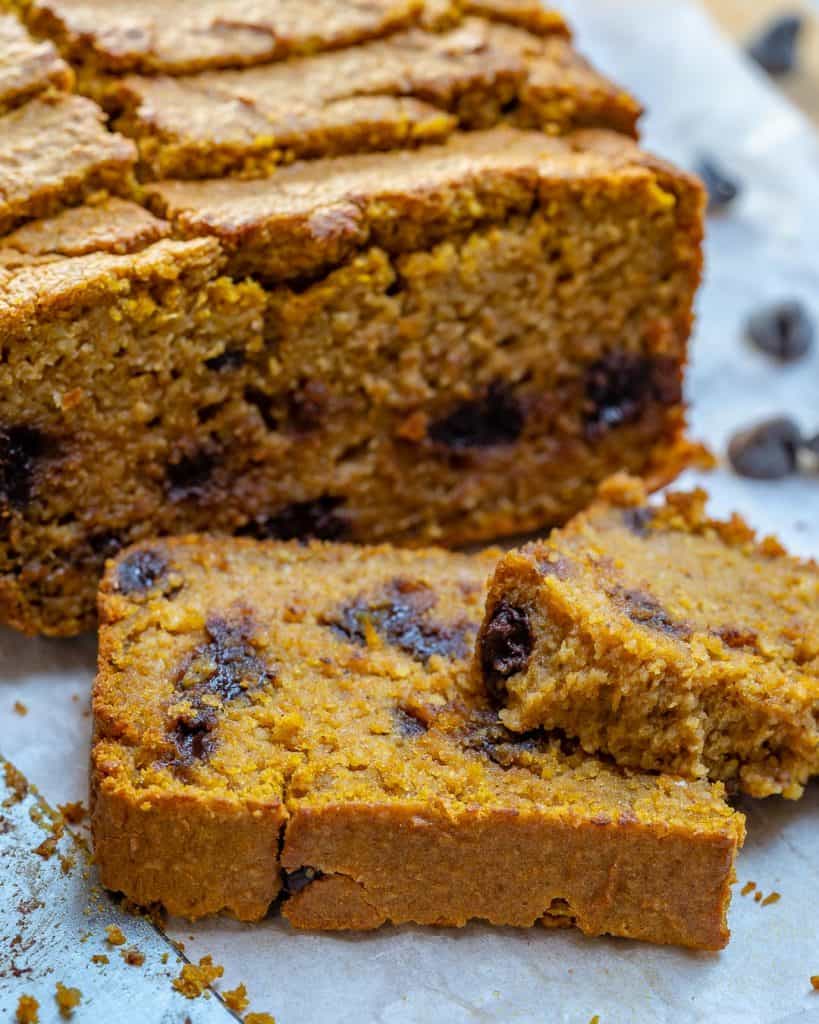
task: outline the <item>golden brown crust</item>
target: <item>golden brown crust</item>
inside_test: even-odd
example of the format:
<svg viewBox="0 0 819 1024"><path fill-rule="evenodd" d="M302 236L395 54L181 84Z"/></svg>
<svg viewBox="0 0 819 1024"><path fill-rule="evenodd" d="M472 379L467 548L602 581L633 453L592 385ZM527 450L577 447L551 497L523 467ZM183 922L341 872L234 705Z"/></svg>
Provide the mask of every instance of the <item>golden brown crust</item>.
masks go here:
<svg viewBox="0 0 819 1024"><path fill-rule="evenodd" d="M718 779L758 797L779 793L795 799L819 766L819 645L819 567L790 558L776 540L759 541L737 515L725 523L707 517L705 492L669 495L662 506L647 506L642 484L620 477L602 489L602 500L545 543L505 556L495 573L476 662L483 684L495 689L506 707L501 717L511 729L558 728L578 737L586 750L610 754L623 764ZM532 644L530 654L520 661L505 661L504 646L494 649L501 620L511 607L527 618Z"/></svg>
<svg viewBox="0 0 819 1024"><path fill-rule="evenodd" d="M172 905L191 917L224 906L239 917L259 918L271 896L270 873L237 871L221 882L238 826L237 863L245 865L259 849L276 856L270 834L280 810L288 916L297 927L372 928L388 921L460 925L473 918L526 927L545 917L575 923L589 934L611 933L702 948L719 948L728 940L725 919L734 855L744 835L742 819L723 803L719 787L622 772L536 736L518 745L470 682L467 660L483 604L485 579L499 553L471 557L440 552L214 541L193 537L138 546L111 563L100 593L100 664L93 704L97 737L93 756L96 853L105 885ZM172 808L175 834L187 842L165 850ZM248 809L230 820L225 807ZM252 824L252 810L270 809Z"/></svg>
<svg viewBox="0 0 819 1024"><path fill-rule="evenodd" d="M23 106L0 117L0 234L4 234L26 219L49 216L66 206L74 205L101 188L120 193L129 190L136 151L133 143L106 129L102 112L94 103L81 97L65 94L49 94L34 99Z"/></svg>
<svg viewBox="0 0 819 1024"><path fill-rule="evenodd" d="M150 177L212 178L229 172L255 176L294 159L412 146L448 136L457 128L486 128L505 120L557 134L583 127L611 128L634 136L640 108L630 96L601 76L560 36L539 37L510 26L469 18L441 35L417 29L342 51L236 72L208 72L183 78L128 76L99 87L104 105L121 113L116 126L139 143L142 173Z"/></svg>
<svg viewBox="0 0 819 1024"><path fill-rule="evenodd" d="M71 89L74 79L72 70L60 57L53 44L47 41L36 41L30 37L18 20L0 9L0 116L36 95L50 89L66 91Z"/></svg>

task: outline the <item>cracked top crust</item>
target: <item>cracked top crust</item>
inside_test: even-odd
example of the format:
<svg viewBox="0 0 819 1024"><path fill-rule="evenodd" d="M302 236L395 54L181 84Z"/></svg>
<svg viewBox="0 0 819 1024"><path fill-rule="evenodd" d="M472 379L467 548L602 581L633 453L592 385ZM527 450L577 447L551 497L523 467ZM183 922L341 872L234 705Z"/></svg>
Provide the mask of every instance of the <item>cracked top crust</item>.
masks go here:
<svg viewBox="0 0 819 1024"><path fill-rule="evenodd" d="M106 129L104 115L98 106L90 100L72 94L49 94L34 99L0 118L0 235L25 220L52 214L64 206L80 202L95 190L104 189L119 191L127 189L136 155L134 143Z"/></svg>
<svg viewBox="0 0 819 1024"><path fill-rule="evenodd" d="M15 17L0 12L0 115L36 94L52 88L62 91L69 90L73 83L73 73L51 42L34 40Z"/></svg>
<svg viewBox="0 0 819 1024"><path fill-rule="evenodd" d="M567 34L566 24L556 12L536 9L540 5L519 0L435 0L428 6L421 0L288 0L145 0L136 5L126 0L31 0L25 9L28 22L38 32L52 36L71 59L105 72L141 71L180 74L207 68L239 67L279 60L294 55L333 49L385 35L413 24L450 24L458 19L463 7L477 9L486 16L523 24L535 31Z"/></svg>
<svg viewBox="0 0 819 1024"><path fill-rule="evenodd" d="M738 836L742 826L714 786L616 770L544 736L515 737L504 729L469 675L468 656L482 614L485 581L498 552L466 557L435 550L416 552L313 543L308 545L185 538L139 545L110 563L100 596L101 634L99 673L94 690L95 784L131 794L137 803L153 792L205 805L211 800L284 806L290 811L353 803L376 807L423 805L454 815L484 809L519 811L575 822L640 823L660 831Z"/></svg>
<svg viewBox="0 0 819 1024"><path fill-rule="evenodd" d="M504 120L558 134L580 127L607 127L635 136L640 107L629 95L596 72L562 36L543 37L506 25L469 17L453 29L439 34L415 29L352 48L264 67L205 73L177 78L132 76L112 81L102 94L105 105L122 113L117 126L139 142L143 171L152 177L214 177L224 172L253 173L296 158L337 155L346 152L404 147L446 137L458 126L483 129Z"/></svg>
<svg viewBox="0 0 819 1024"><path fill-rule="evenodd" d="M562 139L507 128L458 135L444 146L429 146L415 152L357 156L293 165L263 179L248 181L169 182L145 187L148 200L155 212L171 221L182 236L212 235L222 241L235 274L255 273L269 280L286 280L328 269L369 243L393 252L422 248L480 224L496 223L515 213L528 214L537 201L555 196L621 195L628 188L643 189L646 209L670 212L698 239L703 199L698 181L646 155L632 141L611 132L580 132Z"/></svg>

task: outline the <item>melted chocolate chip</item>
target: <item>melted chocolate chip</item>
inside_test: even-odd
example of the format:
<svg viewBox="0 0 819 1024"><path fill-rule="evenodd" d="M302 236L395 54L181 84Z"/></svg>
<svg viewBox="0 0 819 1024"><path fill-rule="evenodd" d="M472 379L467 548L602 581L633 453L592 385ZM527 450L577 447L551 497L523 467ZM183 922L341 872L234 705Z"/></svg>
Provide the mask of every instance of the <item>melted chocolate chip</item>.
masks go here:
<svg viewBox="0 0 819 1024"><path fill-rule="evenodd" d="M427 724L416 714L411 710L404 707L398 707L393 710L392 714L395 731L403 738L412 739L416 738L426 733L428 729Z"/></svg>
<svg viewBox="0 0 819 1024"><path fill-rule="evenodd" d="M244 697L251 691L263 687L275 679L275 674L267 668L250 642L252 627L246 620L230 621L213 616L205 625L210 640L199 647L185 660L177 679L177 687L196 704L205 696L217 696L224 704Z"/></svg>
<svg viewBox="0 0 819 1024"><path fill-rule="evenodd" d="M507 729L493 711L473 711L470 716L460 737L460 744L464 749L480 754L504 769L520 766L520 755L539 752L543 748L544 734L539 730L521 734L513 733Z"/></svg>
<svg viewBox="0 0 819 1024"><path fill-rule="evenodd" d="M757 38L750 43L747 51L750 57L767 72L774 76L785 75L796 67L799 39L804 26L804 18L799 15L786 15L778 18L770 23Z"/></svg>
<svg viewBox="0 0 819 1024"><path fill-rule="evenodd" d="M758 636L756 632L746 627L728 626L718 628L713 632L729 647L733 649L740 649L745 647L756 648L758 641Z"/></svg>
<svg viewBox="0 0 819 1024"><path fill-rule="evenodd" d="M246 525L239 531L240 535L249 536L259 539L294 540L316 539L330 541L342 540L349 532L349 522L338 512L346 502L344 498L326 495L312 501L296 502L281 509L272 516L259 518Z"/></svg>
<svg viewBox="0 0 819 1024"><path fill-rule="evenodd" d="M654 510L648 507L633 507L623 510L622 519L628 530L638 537L643 538L649 536L650 532L649 528L654 518Z"/></svg>
<svg viewBox="0 0 819 1024"><path fill-rule="evenodd" d="M384 588L383 592L370 598L362 597L342 607L337 617L325 623L345 640L366 647L368 626L388 643L398 648L420 663L426 664L433 655L451 658L465 658L468 652L467 636L471 628L465 623L449 625L431 621L427 615L437 602L434 592L427 586L397 579Z"/></svg>
<svg viewBox="0 0 819 1024"><path fill-rule="evenodd" d="M211 708L199 710L187 718L178 718L170 730L170 737L177 750L177 757L173 763L178 767L188 767L195 763L207 761L215 747L215 738L213 734L217 724L216 714Z"/></svg>
<svg viewBox="0 0 819 1024"><path fill-rule="evenodd" d="M0 502L15 508L23 508L31 499L38 460L47 454L49 443L46 435L36 428L24 425L19 425L6 428L0 427Z"/></svg>
<svg viewBox="0 0 819 1024"><path fill-rule="evenodd" d="M157 549L147 548L140 548L125 557L118 565L116 574L117 588L122 595L129 596L143 594L152 589L161 578L168 571L168 562L166 556Z"/></svg>
<svg viewBox="0 0 819 1024"><path fill-rule="evenodd" d="M447 416L431 424L428 430L428 437L434 442L456 451L474 448L485 448L515 443L521 436L525 423L525 416L520 402L505 385L496 383L491 385L485 396L463 403Z"/></svg>
<svg viewBox="0 0 819 1024"><path fill-rule="evenodd" d="M295 895L301 892L313 882L324 877L323 872L317 869L310 867L302 867L291 872L283 871L283 885L286 895L290 896Z"/></svg>
<svg viewBox="0 0 819 1024"><path fill-rule="evenodd" d="M202 498L207 491L216 462L214 455L210 452L203 449L189 455L183 455L177 460L169 464L166 471L166 484L168 495L172 501L178 501Z"/></svg>
<svg viewBox="0 0 819 1024"><path fill-rule="evenodd" d="M798 452L802 442L801 430L794 421L786 417L777 417L738 432L729 441L728 458L733 468L740 475L751 479L770 480L782 479L795 472L798 462Z"/></svg>
<svg viewBox="0 0 819 1024"><path fill-rule="evenodd" d="M611 352L592 365L586 375L586 396L587 408L585 430L587 437L594 439L617 427L638 421L651 404L676 405L682 400L680 367L674 360L665 357L655 358L621 352Z"/></svg>
<svg viewBox="0 0 819 1024"><path fill-rule="evenodd" d="M618 587L609 594L634 624L650 628L678 640L689 640L694 632L689 624L675 621L656 599L644 590L622 588Z"/></svg>
<svg viewBox="0 0 819 1024"><path fill-rule="evenodd" d="M245 363L246 359L246 355L244 351L240 349L226 349L218 355L206 360L204 364L209 370L217 372L224 370L232 370L241 368Z"/></svg>
<svg viewBox="0 0 819 1024"><path fill-rule="evenodd" d="M762 308L749 319L747 326L748 337L756 347L784 363L795 362L807 355L813 346L815 334L815 325L803 304L797 301L786 301Z"/></svg>
<svg viewBox="0 0 819 1024"><path fill-rule="evenodd" d="M708 209L712 212L720 212L731 205L741 192L741 185L736 179L732 179L725 171L713 158L705 156L698 161L695 170L702 180L708 194Z"/></svg>
<svg viewBox="0 0 819 1024"><path fill-rule="evenodd" d="M527 612L504 599L499 602L482 631L480 638L480 658L484 682L489 695L495 702L502 702L506 693L506 680L527 669L534 644Z"/></svg>

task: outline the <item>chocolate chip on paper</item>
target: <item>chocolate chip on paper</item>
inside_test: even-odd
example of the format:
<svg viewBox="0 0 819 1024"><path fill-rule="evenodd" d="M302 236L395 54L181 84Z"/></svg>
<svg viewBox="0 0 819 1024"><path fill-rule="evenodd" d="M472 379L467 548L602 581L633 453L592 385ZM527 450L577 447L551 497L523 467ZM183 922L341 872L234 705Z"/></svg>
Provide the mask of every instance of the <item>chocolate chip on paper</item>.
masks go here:
<svg viewBox="0 0 819 1024"><path fill-rule="evenodd" d="M803 304L796 300L787 300L762 307L748 319L746 330L749 339L757 348L784 363L795 362L807 355L813 346L815 338L815 323Z"/></svg>
<svg viewBox="0 0 819 1024"><path fill-rule="evenodd" d="M728 458L735 471L740 475L751 479L766 480L782 479L794 473L798 465L798 452L803 443L801 430L794 421L786 417L776 417L737 432L730 441L728 449Z"/></svg>
<svg viewBox="0 0 819 1024"><path fill-rule="evenodd" d="M777 18L768 24L765 28L749 45L747 51L749 56L767 72L774 76L784 75L794 70L797 64L799 41L804 25L804 18L797 14L790 14Z"/></svg>

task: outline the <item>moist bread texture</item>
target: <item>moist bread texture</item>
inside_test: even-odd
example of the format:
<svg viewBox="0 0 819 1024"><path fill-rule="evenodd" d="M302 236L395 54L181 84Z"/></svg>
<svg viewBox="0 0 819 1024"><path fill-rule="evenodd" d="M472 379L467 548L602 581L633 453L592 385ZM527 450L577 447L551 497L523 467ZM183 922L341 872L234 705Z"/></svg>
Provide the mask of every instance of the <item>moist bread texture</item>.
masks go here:
<svg viewBox="0 0 819 1024"><path fill-rule="evenodd" d="M702 195L699 185L612 133L583 133L563 139L507 129L459 135L443 147L298 165L258 181L152 185L148 198L159 218L124 202L68 211L51 224L28 224L0 244L0 326L8 354L0 365L4 398L0 428L0 496L6 513L0 543L0 584L6 619L25 630L69 634L92 625L96 582L105 556L140 537L197 529L266 537L465 543L562 522L591 498L597 482L617 469L644 474L655 486L673 477L686 459L681 381L700 265Z"/></svg>
<svg viewBox="0 0 819 1024"><path fill-rule="evenodd" d="M728 939L725 920L735 853L744 836L743 819L723 802L720 786L618 770L542 733L516 738L504 728L468 669L485 597L485 581L499 552L473 555L315 544L305 545L193 538L139 544L110 564L101 592L100 666L94 691L93 822L96 861L104 884L143 904L156 902L190 918L223 910L246 920L260 919L277 896L287 895L282 911L296 928L371 929L388 922L461 926L474 917L502 925L576 926L591 935L607 933L699 948L720 948Z"/></svg>
<svg viewBox="0 0 819 1024"><path fill-rule="evenodd" d="M819 766L819 566L791 558L774 539L759 540L739 516L725 522L706 516L704 491L670 495L662 505L647 505L641 484L619 478L606 485L602 500L548 539L503 557L493 578L476 656L476 678L496 703L505 726L522 733L536 727L557 728L578 739L586 751L607 754L623 765L715 779L758 798L778 793L796 799Z"/></svg>

